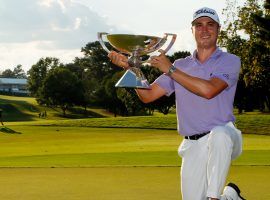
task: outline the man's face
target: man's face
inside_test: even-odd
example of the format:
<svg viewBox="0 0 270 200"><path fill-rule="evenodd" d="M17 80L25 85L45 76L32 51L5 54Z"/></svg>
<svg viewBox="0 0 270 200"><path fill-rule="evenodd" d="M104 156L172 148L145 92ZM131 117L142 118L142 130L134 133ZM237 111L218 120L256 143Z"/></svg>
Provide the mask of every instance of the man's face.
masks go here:
<svg viewBox="0 0 270 200"><path fill-rule="evenodd" d="M198 48L202 48L206 49L211 48L216 46L216 43L220 27L219 26L215 21L208 17L203 17L196 19L192 24L192 32L195 38L197 45Z"/></svg>

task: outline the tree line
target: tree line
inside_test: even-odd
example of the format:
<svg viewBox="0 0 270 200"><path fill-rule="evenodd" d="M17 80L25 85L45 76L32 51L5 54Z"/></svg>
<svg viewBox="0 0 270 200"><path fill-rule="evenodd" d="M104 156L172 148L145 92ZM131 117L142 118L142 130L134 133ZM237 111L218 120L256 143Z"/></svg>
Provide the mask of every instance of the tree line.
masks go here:
<svg viewBox="0 0 270 200"><path fill-rule="evenodd" d="M54 107L59 106L63 111L64 116L67 109L73 106L82 106L86 109L88 107L101 107L106 109L116 115L130 116L131 115L138 115L153 114L154 110L158 110L166 115L174 104L174 97L165 97L150 104L142 104L139 100L133 89L117 88L114 87L115 84L123 74L123 70L113 65L109 60L106 53L102 48L98 41L89 43L81 49L84 55L82 58L75 58L74 62L67 64L63 64L56 58L42 58L35 64L31 68L28 72L28 87L31 95L35 97L39 104ZM151 83L160 73L158 70L150 67L143 67L142 70L146 77ZM191 53L187 52L176 52L171 58L172 60L174 56L185 57Z"/></svg>
<svg viewBox="0 0 270 200"><path fill-rule="evenodd" d="M0 75L1 78L27 78L27 76L25 72L22 67L23 66L19 64L18 66L17 64L16 68L15 66L13 70L9 69L4 70Z"/></svg>
<svg viewBox="0 0 270 200"><path fill-rule="evenodd" d="M154 110L167 114L174 105L174 94L167 98L166 96L152 103L146 104L141 103L133 89L121 88L114 88L115 84L123 74L123 70L113 65L107 58L107 54L102 48L100 44L97 42L91 42L81 49L83 53L83 57L74 59L72 63L64 64L59 61L59 59L50 57L42 58L35 64L31 68L27 73L29 90L32 96L36 98L39 104L54 107L61 107L65 116L66 110L73 106L94 107L102 107L115 114L123 116L153 114ZM234 1L228 0L224 13L227 17L227 21L220 34L218 43L222 47L226 48L228 52L235 54L241 58L242 65L235 100L235 105L240 113L257 109L261 111L269 111L270 106L269 102L270 94L270 89L269 84L270 80L269 51L270 45L269 40L270 36L269 15L269 0L263 4L258 0L247 0L243 7L235 7ZM153 82L160 73L157 69L150 67L143 67L142 70L149 82ZM190 53L186 51L179 51L168 57L171 61L188 56ZM17 66L16 72L22 66ZM244 34L238 31L243 30ZM18 75L13 68L13 72Z"/></svg>

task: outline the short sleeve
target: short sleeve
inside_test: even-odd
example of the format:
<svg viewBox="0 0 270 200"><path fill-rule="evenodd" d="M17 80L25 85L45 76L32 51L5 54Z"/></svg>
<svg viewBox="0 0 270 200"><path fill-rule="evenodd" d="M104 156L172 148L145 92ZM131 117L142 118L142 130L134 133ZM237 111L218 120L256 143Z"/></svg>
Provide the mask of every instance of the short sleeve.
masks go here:
<svg viewBox="0 0 270 200"><path fill-rule="evenodd" d="M174 83L173 79L172 79L168 76L165 74L163 74L157 78L157 79L153 82L157 84L165 90L166 90L166 96L170 96L174 91L175 90L174 85Z"/></svg>
<svg viewBox="0 0 270 200"><path fill-rule="evenodd" d="M240 58L236 56L231 54L228 54L222 58L217 64L214 71L211 74L211 78L214 77L218 78L224 81L228 84L228 88L229 88L237 83L239 75L241 64Z"/></svg>

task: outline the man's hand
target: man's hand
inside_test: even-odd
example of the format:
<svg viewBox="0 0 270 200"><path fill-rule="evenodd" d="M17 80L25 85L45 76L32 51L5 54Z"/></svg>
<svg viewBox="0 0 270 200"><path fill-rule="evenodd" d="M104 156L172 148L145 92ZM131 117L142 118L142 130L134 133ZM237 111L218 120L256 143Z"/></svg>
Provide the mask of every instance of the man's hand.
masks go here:
<svg viewBox="0 0 270 200"><path fill-rule="evenodd" d="M157 68L162 72L164 73L168 73L169 69L172 65L172 64L168 58L166 56L164 50L159 50L160 54L159 56L152 56L148 62L149 63L153 66Z"/></svg>
<svg viewBox="0 0 270 200"><path fill-rule="evenodd" d="M127 57L121 54L114 51L111 51L108 55L108 56L112 63L116 65L125 69L128 69L129 68L128 59Z"/></svg>

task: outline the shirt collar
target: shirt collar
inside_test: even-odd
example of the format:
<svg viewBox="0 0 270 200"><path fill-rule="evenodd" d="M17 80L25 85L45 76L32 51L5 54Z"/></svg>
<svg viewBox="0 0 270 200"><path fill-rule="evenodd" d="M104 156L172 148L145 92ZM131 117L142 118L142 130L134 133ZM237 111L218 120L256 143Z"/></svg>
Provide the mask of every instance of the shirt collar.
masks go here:
<svg viewBox="0 0 270 200"><path fill-rule="evenodd" d="M216 49L208 59L212 58L216 58L221 55L222 51L222 49L218 47ZM192 58L196 60L197 60L196 53L197 55L197 50L194 50L193 55L192 53Z"/></svg>

